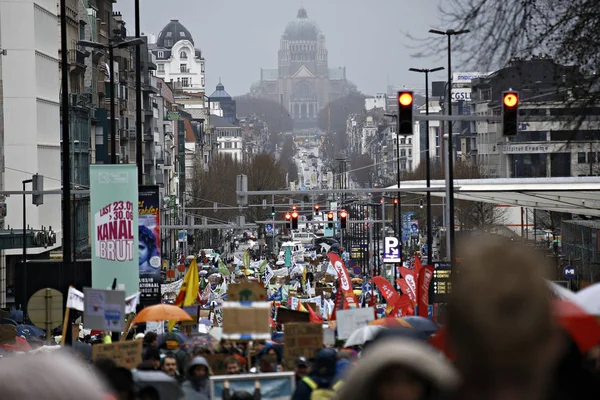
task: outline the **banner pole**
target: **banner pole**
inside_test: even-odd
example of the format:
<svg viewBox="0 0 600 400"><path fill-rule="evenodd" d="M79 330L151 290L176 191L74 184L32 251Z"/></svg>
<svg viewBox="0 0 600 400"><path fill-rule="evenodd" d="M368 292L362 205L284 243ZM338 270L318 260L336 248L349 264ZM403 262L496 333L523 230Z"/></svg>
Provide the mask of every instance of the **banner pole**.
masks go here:
<svg viewBox="0 0 600 400"><path fill-rule="evenodd" d="M66 338L68 322L70 317L70 308L66 306L65 315L63 321L62 333L61 344L64 348ZM73 287L71 286L68 288L70 289Z"/></svg>

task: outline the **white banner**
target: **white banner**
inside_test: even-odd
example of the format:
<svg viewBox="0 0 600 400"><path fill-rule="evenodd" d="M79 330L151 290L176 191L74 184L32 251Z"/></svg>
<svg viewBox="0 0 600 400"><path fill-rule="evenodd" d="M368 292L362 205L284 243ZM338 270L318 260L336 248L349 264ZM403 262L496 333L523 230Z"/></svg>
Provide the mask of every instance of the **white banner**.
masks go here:
<svg viewBox="0 0 600 400"><path fill-rule="evenodd" d="M84 294L76 289L70 286L68 293L68 297L66 307L72 309L77 310L83 312L84 310Z"/></svg>

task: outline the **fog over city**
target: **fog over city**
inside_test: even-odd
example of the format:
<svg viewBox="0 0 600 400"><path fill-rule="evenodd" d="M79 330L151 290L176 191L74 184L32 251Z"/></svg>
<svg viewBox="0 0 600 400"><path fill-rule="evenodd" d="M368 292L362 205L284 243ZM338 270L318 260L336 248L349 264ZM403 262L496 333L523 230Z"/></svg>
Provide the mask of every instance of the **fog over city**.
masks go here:
<svg viewBox="0 0 600 400"><path fill-rule="evenodd" d="M423 78L407 70L411 67L430 67L435 63L444 65L444 59L436 57L415 60L410 57L418 43L406 37L405 32L420 38L427 37L428 29L438 27L441 16L438 10L441 0L412 1L408 0L377 0L369 2L362 0L307 0L303 2L292 0L262 0L253 2L245 0L233 0L213 2L194 0L143 0L141 4L141 27L143 33L157 35L171 19L177 19L192 33L196 48L201 49L207 62L206 87L212 90L221 78L228 92L233 96L242 95L249 91L251 83L260 79L260 69L277 68L277 55L281 37L287 24L295 18L300 7L304 6L310 19L317 23L326 40L330 67L346 67L348 79L357 85L358 90L368 94L386 91L386 85L423 87ZM122 13L129 30L133 33L134 7L132 2L118 2L114 7Z"/></svg>

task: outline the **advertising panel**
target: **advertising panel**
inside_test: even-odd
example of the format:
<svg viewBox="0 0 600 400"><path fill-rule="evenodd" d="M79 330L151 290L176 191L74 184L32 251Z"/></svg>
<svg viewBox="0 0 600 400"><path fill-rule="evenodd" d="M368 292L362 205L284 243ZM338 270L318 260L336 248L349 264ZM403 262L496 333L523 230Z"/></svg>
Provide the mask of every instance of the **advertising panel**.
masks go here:
<svg viewBox="0 0 600 400"><path fill-rule="evenodd" d="M137 168L134 164L102 165L90 165L90 189L92 225L92 288L103 289L112 287L115 277L118 285L124 284L127 297L138 292L139 284L138 251L138 210L136 206L138 199Z"/></svg>
<svg viewBox="0 0 600 400"><path fill-rule="evenodd" d="M491 74L489 73L475 72L455 72L457 73L453 73L452 83L455 84L470 84L472 79L482 78L486 77Z"/></svg>
<svg viewBox="0 0 600 400"><path fill-rule="evenodd" d="M139 186L138 204L139 222L138 235L139 233L139 258L140 302L143 306L158 304L161 302L161 295L160 286L162 282L161 271L161 252L159 198L159 186Z"/></svg>

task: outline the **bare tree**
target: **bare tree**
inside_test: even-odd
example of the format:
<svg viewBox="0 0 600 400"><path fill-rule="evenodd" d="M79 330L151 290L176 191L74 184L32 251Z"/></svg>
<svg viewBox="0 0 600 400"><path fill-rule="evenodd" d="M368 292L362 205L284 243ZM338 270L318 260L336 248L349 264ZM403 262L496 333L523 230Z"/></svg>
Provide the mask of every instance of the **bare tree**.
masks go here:
<svg viewBox="0 0 600 400"><path fill-rule="evenodd" d="M514 59L528 59L536 57L549 57L559 64L577 66L585 78L578 76L556 76L555 81L556 87L570 90L573 96L571 101L577 101L580 107L590 106L599 100L600 94L597 89L600 82L600 75L598 69L600 62L600 41L597 39L600 33L600 8L597 0L507 0L503 1L491 0L449 0L444 2L441 8L443 16L443 27L472 30L469 34L458 36L453 42L453 53L467 58L480 70L492 71L505 67ZM441 50L445 50L446 42L432 37L420 42L420 49L416 55L439 54Z"/></svg>
<svg viewBox="0 0 600 400"><path fill-rule="evenodd" d="M258 154L253 157L244 169L244 173L248 176L248 186L249 190L257 191L281 189L285 187L285 174L279 162L275 161L274 157L269 154ZM270 217L270 206L267 211L261 207L249 207L244 214L249 222L266 219L267 212ZM259 203L266 199L267 204L271 204L271 196L261 196L250 199L249 203Z"/></svg>
<svg viewBox="0 0 600 400"><path fill-rule="evenodd" d="M345 133L346 127L346 121L349 114L358 114L364 111L366 96L358 92L351 92L346 96L331 102L322 109L320 111L318 117L318 124L320 129L325 132L332 132Z"/></svg>
<svg viewBox="0 0 600 400"><path fill-rule="evenodd" d="M455 218L463 230L488 229L495 225L499 225L503 224L506 216L506 210L490 203L469 201L465 200L455 200ZM454 168L454 175L455 179L483 179L488 177L484 167L480 164L475 162L456 162ZM421 162L414 171L408 173L403 176L403 180L426 180L426 167L424 162ZM441 163L432 160L431 167L431 180L440 180L444 179L444 169ZM438 206L432 208L432 217L439 218L442 216L442 208ZM424 207L417 212L421 220L425 220ZM432 204L441 205L441 199L432 198ZM425 195L416 201L423 200L425 203Z"/></svg>
<svg viewBox="0 0 600 400"><path fill-rule="evenodd" d="M289 181L296 181L298 178L297 164L294 161L294 156L296 151L292 136L288 134L285 138L280 154L279 158L281 167L286 174L287 172Z"/></svg>
<svg viewBox="0 0 600 400"><path fill-rule="evenodd" d="M363 187L372 184L373 178L373 174L375 171L375 167L373 161L369 155L365 154L359 154L361 155L356 155L350 159L352 170L352 175L356 182Z"/></svg>

